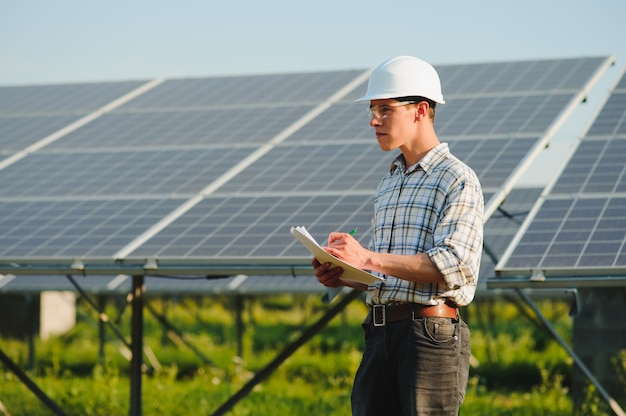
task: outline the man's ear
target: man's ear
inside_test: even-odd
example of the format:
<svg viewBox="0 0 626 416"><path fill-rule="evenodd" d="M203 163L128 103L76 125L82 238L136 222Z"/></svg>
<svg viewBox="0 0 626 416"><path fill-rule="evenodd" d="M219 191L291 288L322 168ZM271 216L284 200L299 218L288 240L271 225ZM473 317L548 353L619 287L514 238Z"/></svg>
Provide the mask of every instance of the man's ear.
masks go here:
<svg viewBox="0 0 626 416"><path fill-rule="evenodd" d="M429 105L426 101L422 101L416 104L416 118L422 118L427 116L428 114L429 109Z"/></svg>

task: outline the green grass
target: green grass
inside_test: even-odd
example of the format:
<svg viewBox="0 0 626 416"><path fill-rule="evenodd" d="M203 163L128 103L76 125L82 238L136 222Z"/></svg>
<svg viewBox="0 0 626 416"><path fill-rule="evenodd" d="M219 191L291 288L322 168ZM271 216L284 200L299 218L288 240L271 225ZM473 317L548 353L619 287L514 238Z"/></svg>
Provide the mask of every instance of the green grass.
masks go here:
<svg viewBox="0 0 626 416"><path fill-rule="evenodd" d="M328 308L321 304L318 296L285 296L247 299L243 315L245 329L242 336L243 357L237 357L237 336L232 299L224 297L171 301L151 300L150 304L158 313L162 312L208 360L209 364L174 337L170 338L150 313L145 314L144 345L149 347L158 359L158 371L142 378L142 408L145 415L184 415L211 414L237 392L260 370ZM607 407L590 388L581 409L574 409L568 390L571 380L571 360L560 346L529 320L510 302L477 301L463 312L472 330L472 352L477 364L472 369L462 415L594 415L607 414ZM353 377L360 361L363 342L360 323L367 310L357 300L232 408L230 415L350 415L350 393ZM108 332L104 362L99 361L96 315L85 303L79 302L79 321L70 333L46 341L36 340L36 365L27 373L51 399L69 415L128 415L130 403L129 364L120 352L120 343ZM51 414L12 373L0 366L0 401L11 415L47 415ZM571 323L565 303L545 300L538 304L568 343L571 336ZM24 369L27 364L27 344L23 341L0 339L0 348ZM121 332L129 335L130 316L111 308L107 312L112 321L118 321ZM615 362L624 366L626 357L622 356Z"/></svg>

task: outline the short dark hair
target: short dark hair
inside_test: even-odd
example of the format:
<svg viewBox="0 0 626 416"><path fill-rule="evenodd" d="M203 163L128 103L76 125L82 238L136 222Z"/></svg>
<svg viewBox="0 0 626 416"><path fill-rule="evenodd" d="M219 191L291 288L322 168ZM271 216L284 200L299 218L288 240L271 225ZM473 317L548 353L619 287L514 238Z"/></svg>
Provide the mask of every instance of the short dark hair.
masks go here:
<svg viewBox="0 0 626 416"><path fill-rule="evenodd" d="M435 112L436 102L428 98L421 96L404 96L406 97L402 97L394 98L397 100L401 102L411 101L415 103L418 103L424 101L428 103L429 105L429 114L430 118L434 121L435 117Z"/></svg>
<svg viewBox="0 0 626 416"><path fill-rule="evenodd" d="M406 97L402 97L394 98L397 100L403 102L409 101L413 101L417 103L422 101L426 101L433 110L436 106L436 102L428 98L421 96L404 96Z"/></svg>

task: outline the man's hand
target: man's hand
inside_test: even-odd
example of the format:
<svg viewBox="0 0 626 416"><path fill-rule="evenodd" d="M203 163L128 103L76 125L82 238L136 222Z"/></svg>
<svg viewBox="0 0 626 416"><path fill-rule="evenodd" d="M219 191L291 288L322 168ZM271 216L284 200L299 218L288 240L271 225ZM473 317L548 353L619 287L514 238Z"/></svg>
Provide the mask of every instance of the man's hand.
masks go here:
<svg viewBox="0 0 626 416"><path fill-rule="evenodd" d="M368 270L368 261L370 258L372 253L363 247L352 235L346 233L330 232L328 240L328 246L323 248L325 251L334 256L359 269Z"/></svg>
<svg viewBox="0 0 626 416"><path fill-rule="evenodd" d="M312 265L315 270L315 275L321 284L327 287L335 288L340 287L345 285L345 283L340 277L343 273L343 268L337 267L330 269L332 263L320 263L315 257L312 261Z"/></svg>
<svg viewBox="0 0 626 416"><path fill-rule="evenodd" d="M322 248L327 252L332 255L345 261L355 267L362 268L370 252L361 246L357 240L347 233L339 233L333 232L329 234L328 246ZM320 283L326 287L337 288L342 286L346 286L363 291L368 289L366 284L341 279L344 270L340 267L332 267L332 263L320 263L315 257L312 261L312 265L315 270L315 275Z"/></svg>

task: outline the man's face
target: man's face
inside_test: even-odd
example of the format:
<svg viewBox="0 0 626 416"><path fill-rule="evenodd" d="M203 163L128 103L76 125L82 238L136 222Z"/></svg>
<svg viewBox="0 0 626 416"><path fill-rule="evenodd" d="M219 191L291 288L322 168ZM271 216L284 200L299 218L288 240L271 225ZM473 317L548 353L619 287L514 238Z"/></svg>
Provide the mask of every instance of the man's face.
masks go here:
<svg viewBox="0 0 626 416"><path fill-rule="evenodd" d="M372 100L370 103L370 124L375 130L376 137L380 147L384 151L394 150L402 146L413 137L415 114L413 103L402 102L392 99L385 99L383 100Z"/></svg>

